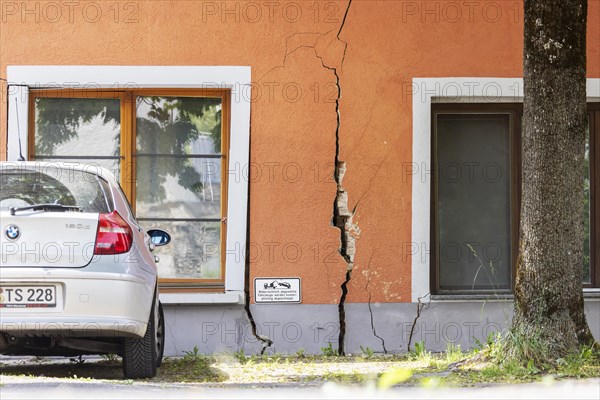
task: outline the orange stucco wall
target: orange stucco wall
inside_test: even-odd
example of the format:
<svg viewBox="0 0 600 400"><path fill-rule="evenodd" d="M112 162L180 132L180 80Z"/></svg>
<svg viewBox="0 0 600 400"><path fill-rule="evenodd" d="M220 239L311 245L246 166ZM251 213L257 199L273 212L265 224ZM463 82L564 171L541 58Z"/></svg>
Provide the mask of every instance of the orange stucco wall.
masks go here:
<svg viewBox="0 0 600 400"><path fill-rule="evenodd" d="M355 269L349 287L348 302L378 301L410 301L411 259L402 249L411 241L411 182L402 166L411 162L412 126L410 83L413 77L516 77L522 75L522 3L518 1L353 1L340 37L347 45L336 39L348 1L99 1L58 2L2 0L0 26L0 76L6 78L6 65L250 65L255 86L251 120L252 129L251 238L251 277L300 276L303 280L303 303L338 303L346 266L337 254L339 231L330 225L336 186L332 179L337 120L335 109L336 86L334 72L322 66L337 67L342 93L340 102L339 159L347 162L347 172L343 183L361 233L356 245ZM589 1L588 77L600 77L600 3ZM2 81L0 153L4 156L6 145L6 86Z"/></svg>

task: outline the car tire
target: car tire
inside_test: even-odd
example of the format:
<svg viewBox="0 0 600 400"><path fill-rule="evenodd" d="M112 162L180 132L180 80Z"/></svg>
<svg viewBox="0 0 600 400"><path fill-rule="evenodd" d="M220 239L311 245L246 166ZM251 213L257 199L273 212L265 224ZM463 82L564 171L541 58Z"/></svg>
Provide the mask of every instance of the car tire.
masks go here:
<svg viewBox="0 0 600 400"><path fill-rule="evenodd" d="M151 378L156 375L157 365L157 328L154 317L155 311L153 305L145 335L143 338L125 338L123 342L123 351L122 362L124 377L127 379L138 379Z"/></svg>
<svg viewBox="0 0 600 400"><path fill-rule="evenodd" d="M156 366L159 367L161 366L164 352L165 338L165 325L164 314L162 305L159 301L159 305L158 309L159 313L158 326L156 332L156 343L157 347L156 362Z"/></svg>

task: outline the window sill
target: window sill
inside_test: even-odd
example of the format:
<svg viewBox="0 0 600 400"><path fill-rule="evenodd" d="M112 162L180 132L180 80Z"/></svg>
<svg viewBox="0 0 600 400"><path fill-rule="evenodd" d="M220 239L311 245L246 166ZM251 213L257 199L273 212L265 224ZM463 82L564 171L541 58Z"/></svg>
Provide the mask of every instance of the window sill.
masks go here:
<svg viewBox="0 0 600 400"><path fill-rule="evenodd" d="M600 299L600 288L584 288L583 291L584 299Z"/></svg>
<svg viewBox="0 0 600 400"><path fill-rule="evenodd" d="M509 293L503 293L501 294L449 294L431 295L431 301L435 302L438 301L455 301L459 302L470 301L514 301L514 295ZM583 293L584 299L600 299L600 288L584 288Z"/></svg>
<svg viewBox="0 0 600 400"><path fill-rule="evenodd" d="M160 301L165 305L223 305L244 304L244 293L240 291L231 291L224 293L160 293Z"/></svg>
<svg viewBox="0 0 600 400"><path fill-rule="evenodd" d="M500 294L447 294L431 295L431 300L435 302L436 301L501 301L513 301L514 297L512 294L506 293Z"/></svg>

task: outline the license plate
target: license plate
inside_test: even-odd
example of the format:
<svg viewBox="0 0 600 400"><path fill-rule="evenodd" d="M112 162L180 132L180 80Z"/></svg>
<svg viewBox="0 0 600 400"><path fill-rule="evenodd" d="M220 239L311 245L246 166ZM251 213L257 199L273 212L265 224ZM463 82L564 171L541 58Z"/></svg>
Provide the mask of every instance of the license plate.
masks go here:
<svg viewBox="0 0 600 400"><path fill-rule="evenodd" d="M25 308L56 307L56 286L2 286L0 289L0 308Z"/></svg>

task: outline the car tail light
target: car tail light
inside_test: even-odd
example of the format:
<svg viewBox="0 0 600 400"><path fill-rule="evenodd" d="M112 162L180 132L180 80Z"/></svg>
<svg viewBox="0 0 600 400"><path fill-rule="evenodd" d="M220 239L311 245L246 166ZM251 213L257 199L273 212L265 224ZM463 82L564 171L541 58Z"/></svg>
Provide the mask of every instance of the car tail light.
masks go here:
<svg viewBox="0 0 600 400"><path fill-rule="evenodd" d="M103 213L99 215L99 220L94 255L117 254L125 253L130 250L133 239L131 227L127 223L116 211L109 213Z"/></svg>

